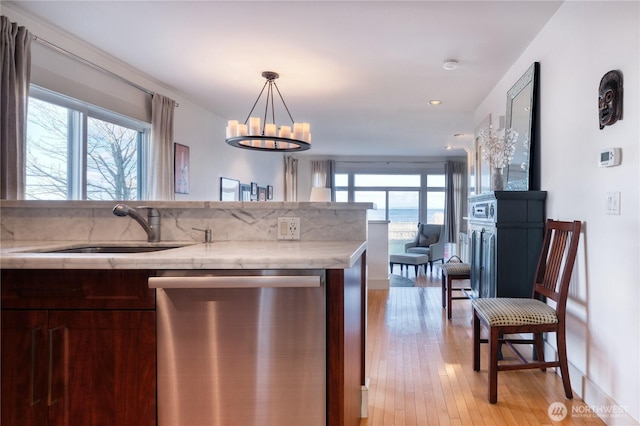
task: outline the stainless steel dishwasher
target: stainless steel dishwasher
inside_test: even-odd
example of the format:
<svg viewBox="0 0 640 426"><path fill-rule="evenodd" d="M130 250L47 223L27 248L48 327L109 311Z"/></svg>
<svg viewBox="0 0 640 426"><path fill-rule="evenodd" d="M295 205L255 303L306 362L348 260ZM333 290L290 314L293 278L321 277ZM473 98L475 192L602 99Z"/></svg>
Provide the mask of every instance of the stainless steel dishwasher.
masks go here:
<svg viewBox="0 0 640 426"><path fill-rule="evenodd" d="M325 274L324 270L212 271L165 271L149 280L149 286L157 289L158 335L158 426L275 426L326 425L326 295Z"/></svg>

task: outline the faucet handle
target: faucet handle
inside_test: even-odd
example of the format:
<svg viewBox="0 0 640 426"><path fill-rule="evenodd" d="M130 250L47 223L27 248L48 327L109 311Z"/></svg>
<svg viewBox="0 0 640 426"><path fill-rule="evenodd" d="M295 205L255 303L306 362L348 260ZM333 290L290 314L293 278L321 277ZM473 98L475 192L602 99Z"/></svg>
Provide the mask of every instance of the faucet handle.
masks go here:
<svg viewBox="0 0 640 426"><path fill-rule="evenodd" d="M205 242L208 243L212 242L212 229L210 228L205 229L195 228L194 226L193 230L201 231L205 233Z"/></svg>

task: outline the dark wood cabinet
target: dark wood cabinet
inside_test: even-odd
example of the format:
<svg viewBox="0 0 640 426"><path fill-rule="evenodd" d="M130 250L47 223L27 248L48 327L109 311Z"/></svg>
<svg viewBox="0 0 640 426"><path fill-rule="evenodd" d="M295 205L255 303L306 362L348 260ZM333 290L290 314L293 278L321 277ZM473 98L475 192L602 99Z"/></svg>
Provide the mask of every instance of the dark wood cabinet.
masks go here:
<svg viewBox="0 0 640 426"><path fill-rule="evenodd" d="M103 425L107 424L138 425L156 425L156 330L155 293L146 285L150 271L42 270L2 270L2 316L1 357L2 387L1 420L4 426L21 425Z"/></svg>
<svg viewBox="0 0 640 426"><path fill-rule="evenodd" d="M469 197L471 217L469 221L469 237L471 252L471 297L531 297L535 270L539 257L544 234L546 191L498 191Z"/></svg>
<svg viewBox="0 0 640 426"><path fill-rule="evenodd" d="M46 391L48 386L47 319L47 311L9 311L3 310L1 317L1 341L2 353L1 364L2 384L1 421L3 425L47 425L48 404Z"/></svg>

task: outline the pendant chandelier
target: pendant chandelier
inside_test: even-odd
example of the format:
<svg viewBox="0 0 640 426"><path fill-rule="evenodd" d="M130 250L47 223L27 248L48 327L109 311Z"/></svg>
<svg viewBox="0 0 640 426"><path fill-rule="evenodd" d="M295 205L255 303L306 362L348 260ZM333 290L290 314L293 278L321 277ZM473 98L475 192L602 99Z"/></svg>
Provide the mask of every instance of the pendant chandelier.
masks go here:
<svg viewBox="0 0 640 426"><path fill-rule="evenodd" d="M295 151L304 151L310 149L311 136L309 123L295 123L283 98L275 82L279 76L276 72L266 71L261 74L267 79L244 123L240 123L236 120L229 120L226 130L226 142L232 146L245 149L286 152ZM275 123L275 108L273 96L274 87L277 92L291 121L292 126L283 125L278 129ZM252 116L254 110L266 88L267 89L265 109L262 127L260 117ZM270 110L271 112L271 122L266 121Z"/></svg>

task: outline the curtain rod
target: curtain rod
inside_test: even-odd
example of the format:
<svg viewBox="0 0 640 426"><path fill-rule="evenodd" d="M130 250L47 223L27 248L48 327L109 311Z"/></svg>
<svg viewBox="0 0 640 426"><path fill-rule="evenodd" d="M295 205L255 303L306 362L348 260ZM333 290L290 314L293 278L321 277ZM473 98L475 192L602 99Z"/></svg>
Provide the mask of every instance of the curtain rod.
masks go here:
<svg viewBox="0 0 640 426"><path fill-rule="evenodd" d="M91 67L99 71L125 83L149 95L153 96L155 93L123 77L109 70L75 54L40 37L34 35L33 39L41 44L59 52L75 60ZM179 107L178 103L174 101L176 107Z"/></svg>
<svg viewBox="0 0 640 426"><path fill-rule="evenodd" d="M391 160L375 160L371 161L361 160L348 160L344 161L340 160L335 160L336 163L349 164L444 164L448 161L455 161L453 160L449 160L415 161Z"/></svg>

